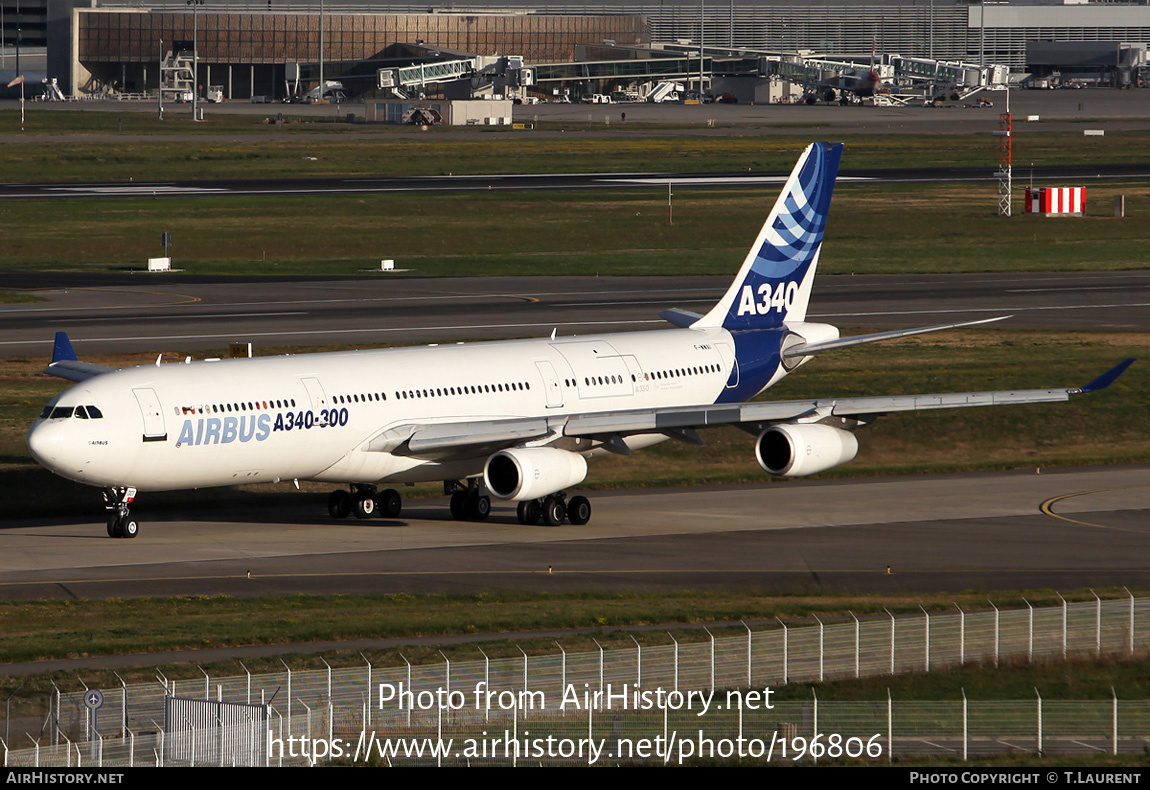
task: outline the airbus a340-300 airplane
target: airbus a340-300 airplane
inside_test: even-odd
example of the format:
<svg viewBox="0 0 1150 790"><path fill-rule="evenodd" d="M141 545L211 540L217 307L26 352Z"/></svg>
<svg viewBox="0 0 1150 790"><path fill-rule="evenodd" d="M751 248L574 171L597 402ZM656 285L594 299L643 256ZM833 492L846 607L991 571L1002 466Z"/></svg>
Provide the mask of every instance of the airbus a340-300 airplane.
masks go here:
<svg viewBox="0 0 1150 790"><path fill-rule="evenodd" d="M140 528L128 510L137 492L304 479L340 484L328 500L332 517L399 515L401 496L389 485L443 480L455 518L481 520L489 515L492 497L516 502L521 523L585 524L592 509L586 497L565 495L587 475L587 457L606 452L625 453L671 438L701 444L697 428L732 424L755 434L755 457L765 472L782 476L809 475L852 460L858 449L854 430L884 414L912 410L1060 401L1108 386L1134 360L1128 360L1084 387L928 395L747 402L819 353L842 347L971 324L953 324L843 338L834 326L805 321L842 146L817 142L803 152L736 277L720 301L705 316L672 309L662 315L677 327L654 331L481 343L153 365L117 370L79 361L66 335L59 333L48 373L79 382L49 403L27 436L34 459L62 477L104 488L110 537L134 537Z"/></svg>

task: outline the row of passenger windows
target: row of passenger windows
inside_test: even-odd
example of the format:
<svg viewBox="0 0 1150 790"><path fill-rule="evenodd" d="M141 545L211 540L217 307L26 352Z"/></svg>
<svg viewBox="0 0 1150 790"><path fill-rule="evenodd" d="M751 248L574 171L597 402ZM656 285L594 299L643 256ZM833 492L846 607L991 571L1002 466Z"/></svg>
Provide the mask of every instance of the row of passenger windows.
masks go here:
<svg viewBox="0 0 1150 790"><path fill-rule="evenodd" d="M608 375L609 376L584 377L584 384L587 386L623 383L624 379L622 376ZM565 386L574 387L577 383L576 379L564 379ZM632 383L637 381L637 377L632 373L631 378Z"/></svg>
<svg viewBox="0 0 1150 790"><path fill-rule="evenodd" d="M74 417L81 419L99 419L103 418L102 412L98 408L93 405L70 407L53 407L49 405L45 407L40 416L43 419L61 419Z"/></svg>
<svg viewBox="0 0 1150 790"><path fill-rule="evenodd" d="M434 388L402 391L396 392L396 399L409 399L439 397L472 394L497 393L520 391L529 391L531 385L527 382L506 383L475 385L467 385L460 387Z"/></svg>
<svg viewBox="0 0 1150 790"><path fill-rule="evenodd" d="M644 374L646 380L660 380L678 378L709 373L719 372L719 365L707 365L705 366L697 366L680 369L674 369Z"/></svg>
<svg viewBox="0 0 1150 790"><path fill-rule="evenodd" d="M719 365L708 365L644 373L644 380L663 380L719 372ZM613 375L606 376L584 377L584 382L586 386L613 384L619 384L624 382L623 376ZM568 387L576 386L577 381L573 379L565 379L564 384ZM637 381L636 375L631 374L632 383Z"/></svg>
<svg viewBox="0 0 1150 790"><path fill-rule="evenodd" d="M366 393L368 394L340 395L333 396L333 402L337 404L345 404L376 401L374 402L386 401L386 393Z"/></svg>
<svg viewBox="0 0 1150 790"><path fill-rule="evenodd" d="M198 414L239 413L249 411L261 411L276 408L294 408L296 404L295 399L277 399L279 400L216 404L197 406L185 406L176 408L176 414Z"/></svg>

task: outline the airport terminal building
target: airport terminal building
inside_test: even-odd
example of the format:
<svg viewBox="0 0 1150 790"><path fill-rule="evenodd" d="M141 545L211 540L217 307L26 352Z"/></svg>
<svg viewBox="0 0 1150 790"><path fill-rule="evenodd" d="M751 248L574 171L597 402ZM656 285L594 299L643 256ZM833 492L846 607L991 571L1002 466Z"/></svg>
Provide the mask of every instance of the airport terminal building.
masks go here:
<svg viewBox="0 0 1150 790"><path fill-rule="evenodd" d="M1141 3L1038 0L986 4L957 0L898 0L888 3L836 0L797 3L792 0L659 0L655 2L556 3L539 1L447 2L433 6L375 0L320 3L316 0L270 0L265 4L220 0L131 0L47 0L48 71L70 95L147 92L156 88L164 55L195 42L198 62L197 83L222 85L228 98L245 99L254 95L282 96L294 84L317 84L322 64L325 78L369 84L377 68L434 52L494 56L520 55L528 63L561 63L589 57L588 46L643 47L654 43L760 52L814 52L822 55L865 57L873 50L912 57L1025 67L1028 42L1150 42L1150 6Z"/></svg>

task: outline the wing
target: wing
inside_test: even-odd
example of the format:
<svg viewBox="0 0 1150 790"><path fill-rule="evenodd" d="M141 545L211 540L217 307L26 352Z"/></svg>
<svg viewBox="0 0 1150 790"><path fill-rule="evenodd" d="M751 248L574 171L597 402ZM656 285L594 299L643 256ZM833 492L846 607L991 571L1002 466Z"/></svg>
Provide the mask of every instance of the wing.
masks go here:
<svg viewBox="0 0 1150 790"><path fill-rule="evenodd" d="M602 433L621 435L679 430L717 425L763 426L767 423L812 418L836 417L868 421L884 414L913 411L1001 405L1033 404L1067 401L1072 395L1085 394L1105 389L1135 361L1131 357L1084 386L1047 389L1010 390L912 395L755 402L660 410L637 410L571 416L566 422L564 433L570 436L594 436Z"/></svg>
<svg viewBox="0 0 1150 790"><path fill-rule="evenodd" d="M810 421L838 418L868 422L882 415L902 412L987 406L1067 402L1072 396L1100 391L1111 385L1135 360L1131 357L1084 386L1058 388L800 400L752 402L659 409L643 409L560 415L536 418L405 425L385 432L368 443L367 450L431 458L474 457L534 441L567 437L585 438L601 442L606 449L625 454L631 452L621 440L630 435L660 433L695 443L695 429L730 424L758 433L773 422Z"/></svg>

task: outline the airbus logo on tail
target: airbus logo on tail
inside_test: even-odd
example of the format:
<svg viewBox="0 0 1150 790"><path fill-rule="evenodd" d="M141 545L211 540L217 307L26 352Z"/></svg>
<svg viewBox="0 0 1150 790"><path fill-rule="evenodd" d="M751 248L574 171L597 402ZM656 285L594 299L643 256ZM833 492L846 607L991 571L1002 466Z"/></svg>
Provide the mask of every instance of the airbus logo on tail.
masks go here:
<svg viewBox="0 0 1150 790"><path fill-rule="evenodd" d="M761 301L756 302L754 288L748 284L743 286L742 292L737 311L737 316L750 315L764 315L771 311L776 310L785 315L791 308L797 298L799 287L796 281L778 283L772 294L771 283L765 282L759 285L758 292L761 297Z"/></svg>

